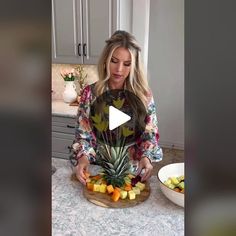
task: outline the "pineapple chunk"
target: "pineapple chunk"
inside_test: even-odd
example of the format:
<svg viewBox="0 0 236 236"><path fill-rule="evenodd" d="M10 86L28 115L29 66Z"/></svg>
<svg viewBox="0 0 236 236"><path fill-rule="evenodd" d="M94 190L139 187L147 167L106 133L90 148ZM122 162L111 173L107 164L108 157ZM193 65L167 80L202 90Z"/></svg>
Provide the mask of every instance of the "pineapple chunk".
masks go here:
<svg viewBox="0 0 236 236"><path fill-rule="evenodd" d="M131 180L128 176L124 178L125 183L127 184L131 184Z"/></svg>
<svg viewBox="0 0 236 236"><path fill-rule="evenodd" d="M136 196L134 191L130 190L128 193L128 196L130 200L136 199L135 198Z"/></svg>
<svg viewBox="0 0 236 236"><path fill-rule="evenodd" d="M93 191L98 192L100 192L100 185L96 184L94 184L93 187Z"/></svg>
<svg viewBox="0 0 236 236"><path fill-rule="evenodd" d="M142 191L145 189L145 184L140 182L138 182L135 186L139 188L141 192Z"/></svg>
<svg viewBox="0 0 236 236"><path fill-rule="evenodd" d="M100 192L102 193L106 193L106 191L107 185L105 184L101 184L100 187Z"/></svg>
<svg viewBox="0 0 236 236"><path fill-rule="evenodd" d="M120 197L121 199L125 199L127 197L128 193L129 192L125 191L121 190L120 193Z"/></svg>
<svg viewBox="0 0 236 236"><path fill-rule="evenodd" d="M140 193L140 189L137 187L133 187L132 190L134 191L135 195L141 194Z"/></svg>
<svg viewBox="0 0 236 236"><path fill-rule="evenodd" d="M135 176L131 174L128 174L128 176L130 179L135 178Z"/></svg>
<svg viewBox="0 0 236 236"><path fill-rule="evenodd" d="M183 181L179 183L178 186L180 189L184 189L184 182Z"/></svg>

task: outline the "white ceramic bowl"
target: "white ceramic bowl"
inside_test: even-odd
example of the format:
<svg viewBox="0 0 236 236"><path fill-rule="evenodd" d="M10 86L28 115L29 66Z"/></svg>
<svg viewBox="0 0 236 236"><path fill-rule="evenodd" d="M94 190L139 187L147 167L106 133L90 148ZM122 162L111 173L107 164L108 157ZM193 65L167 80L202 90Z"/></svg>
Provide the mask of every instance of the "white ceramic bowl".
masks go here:
<svg viewBox="0 0 236 236"><path fill-rule="evenodd" d="M165 185L164 186L164 181L166 181L169 177L178 176L184 175L184 163L174 163L165 166L160 169L157 175L158 179L160 183L160 187L164 195L170 200L174 203L182 207L184 207L184 193L177 192L169 188Z"/></svg>

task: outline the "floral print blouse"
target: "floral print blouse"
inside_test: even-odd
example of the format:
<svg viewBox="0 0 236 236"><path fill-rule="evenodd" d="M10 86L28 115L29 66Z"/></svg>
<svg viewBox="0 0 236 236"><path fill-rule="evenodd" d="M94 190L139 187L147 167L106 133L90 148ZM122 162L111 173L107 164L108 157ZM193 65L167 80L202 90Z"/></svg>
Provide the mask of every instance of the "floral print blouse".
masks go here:
<svg viewBox="0 0 236 236"><path fill-rule="evenodd" d="M89 115L90 111L90 107L92 103L96 98L93 90L95 83L85 87L82 93L79 106L76 121L75 141L73 145L73 153L74 159L78 160L82 155L86 155L91 163L96 163L97 150L97 146L96 137L91 127L90 122ZM159 146L158 143L159 138L157 117L156 116L156 110L154 102L152 95L148 105L146 120L145 118L146 127L143 133L138 139L134 145L130 146L128 150L129 154L130 160L139 161L143 157L148 157L151 162L156 162L162 160L163 155L162 150Z"/></svg>

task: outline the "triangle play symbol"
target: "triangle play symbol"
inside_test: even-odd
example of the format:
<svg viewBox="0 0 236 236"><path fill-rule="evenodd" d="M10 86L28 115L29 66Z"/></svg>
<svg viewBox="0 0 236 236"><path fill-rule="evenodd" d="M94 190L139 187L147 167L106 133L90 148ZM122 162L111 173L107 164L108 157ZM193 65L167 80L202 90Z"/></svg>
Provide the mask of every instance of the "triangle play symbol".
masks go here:
<svg viewBox="0 0 236 236"><path fill-rule="evenodd" d="M109 106L109 130L112 130L116 128L125 123L131 119L131 117L126 114L122 112L116 108L112 106Z"/></svg>

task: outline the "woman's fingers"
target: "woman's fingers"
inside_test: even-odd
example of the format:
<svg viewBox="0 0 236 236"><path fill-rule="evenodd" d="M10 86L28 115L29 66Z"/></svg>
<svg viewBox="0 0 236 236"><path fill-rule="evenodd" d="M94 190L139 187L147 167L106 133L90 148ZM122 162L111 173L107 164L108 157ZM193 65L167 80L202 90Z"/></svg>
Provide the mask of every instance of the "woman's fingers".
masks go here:
<svg viewBox="0 0 236 236"><path fill-rule="evenodd" d="M83 184L86 185L86 177L84 173L84 172L86 168L86 166L80 165L77 166L75 172L76 170L76 176L79 181Z"/></svg>
<svg viewBox="0 0 236 236"><path fill-rule="evenodd" d="M137 176L141 174L143 167L144 166L139 165L137 170L136 173Z"/></svg>
<svg viewBox="0 0 236 236"><path fill-rule="evenodd" d="M152 172L152 168L145 168L145 171L141 179L142 182L145 181L151 177Z"/></svg>
<svg viewBox="0 0 236 236"><path fill-rule="evenodd" d="M76 176L79 181L80 181L83 185L85 181L84 180L82 176L81 177L81 173L79 169L76 169Z"/></svg>
<svg viewBox="0 0 236 236"><path fill-rule="evenodd" d="M84 174L84 168L81 168L79 172L79 179L82 184L86 185L86 176Z"/></svg>
<svg viewBox="0 0 236 236"><path fill-rule="evenodd" d="M151 177L152 173L153 166L152 165L150 161L147 157L145 157L141 159L139 163L138 173L139 175L142 171L143 169L144 171L144 172L141 179L142 182L145 181Z"/></svg>
<svg viewBox="0 0 236 236"><path fill-rule="evenodd" d="M76 175L78 179L82 184L86 185L86 177L84 173L87 172L88 172L89 162L87 158L87 157L84 156L80 158L79 161L78 165L76 169Z"/></svg>

